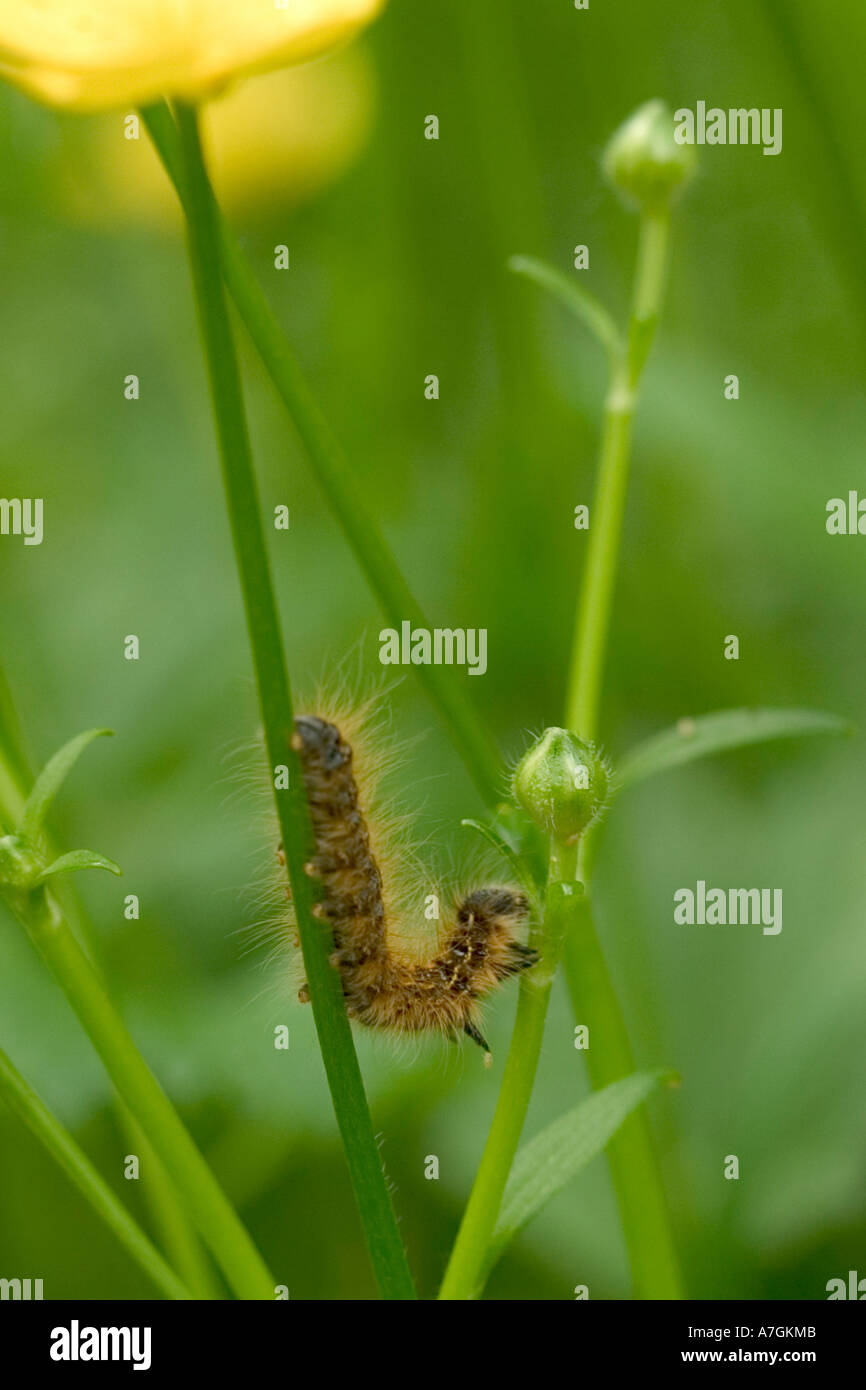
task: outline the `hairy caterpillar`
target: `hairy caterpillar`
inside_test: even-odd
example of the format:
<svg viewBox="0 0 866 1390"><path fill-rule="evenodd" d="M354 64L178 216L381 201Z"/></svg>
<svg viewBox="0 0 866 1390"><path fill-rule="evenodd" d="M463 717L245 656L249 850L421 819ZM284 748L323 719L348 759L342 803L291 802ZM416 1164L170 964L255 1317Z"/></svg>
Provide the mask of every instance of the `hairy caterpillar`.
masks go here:
<svg viewBox="0 0 866 1390"><path fill-rule="evenodd" d="M307 873L321 881L323 893L314 913L331 927L335 949L330 960L340 974L349 1017L370 1027L414 1034L439 1032L455 1038L461 1031L490 1053L479 1027L479 1002L505 980L536 963L536 953L518 940L517 930L528 914L529 902L524 892L506 887L479 888L457 901L452 920L440 931L438 943L428 957L420 959L398 937L389 918L386 892L355 778L353 749L336 724L314 714L296 718L291 742L300 759L315 839L315 857L305 866ZM298 996L305 1001L309 998L305 985Z"/></svg>

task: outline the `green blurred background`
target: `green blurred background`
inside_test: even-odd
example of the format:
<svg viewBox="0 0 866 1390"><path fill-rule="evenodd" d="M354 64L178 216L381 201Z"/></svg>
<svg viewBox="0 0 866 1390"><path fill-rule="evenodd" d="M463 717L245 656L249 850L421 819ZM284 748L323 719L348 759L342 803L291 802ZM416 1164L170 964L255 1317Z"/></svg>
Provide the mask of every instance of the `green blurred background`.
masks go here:
<svg viewBox="0 0 866 1390"><path fill-rule="evenodd" d="M862 161L864 10L854 0L596 4L580 13L566 0L392 0L381 23L352 51L306 71L249 82L215 152L228 209L431 623L489 629L489 671L469 688L507 757L524 747L526 731L561 721L575 594L586 542L571 524L574 505L591 500L604 378L599 351L554 303L504 269L510 253L539 254L569 272L574 244L591 247L586 283L621 315L627 302L637 225L600 179L599 156L610 131L641 101L784 108L784 151L774 159L751 147L709 148L677 220L668 309L640 411L602 722L610 755L683 715L734 705L810 705L866 722L864 539L825 534L825 502L866 484L864 434L866 166ZM0 654L36 764L81 728L110 724L118 738L89 751L57 807L61 843L94 846L123 864L124 879L81 877L113 987L138 1040L293 1299L375 1297L312 1029L281 970L245 948L261 864L270 858L254 804L236 786L237 751L256 735L255 700L178 218L160 197L145 143L123 140L122 117L61 116L0 90L2 495L45 497L44 545L0 540ZM642 1065L674 1065L684 1084L652 1107L691 1292L695 1297L823 1299L827 1279L866 1268L864 1052L864 751L862 741L777 744L671 773L622 797L605 835L596 875L600 925ZM508 991L488 1015L495 1067L443 1044L408 1048L357 1038L401 1226L424 1294L435 1291L492 1114L515 1002ZM291 671L303 691L348 659L376 678L380 616L260 367L242 344L263 505L289 504L292 531L270 536ZM145 1223L142 1188L121 1178L125 1152L105 1076L64 1001L11 920L0 919L0 1042ZM43 1277L46 1298L150 1297L153 1292L48 1159L5 1111L0 1114L0 1276ZM522 1236L492 1278L487 1296L514 1299L628 1296L624 1248L604 1161L598 1159ZM435 714L410 674L393 694L395 729L419 739L401 775L436 863L453 877L472 856L459 820L481 806ZM784 889L784 931L673 926L672 892L696 882ZM527 1134L587 1092L568 1001L557 983ZM122 660L125 634L140 636L141 660ZM124 920L123 895L140 895L141 920ZM740 661L723 660L725 634L740 635ZM291 271L273 269L275 244L290 246ZM740 1156L740 1181L723 1180L724 1155ZM277 1023L290 1024L291 1050L273 1050ZM740 401L722 398L726 374L740 375ZM141 400L123 399L126 374L140 375ZM440 1156L440 1181L424 1181L425 1155ZM423 140L425 115L441 119L439 142ZM440 375L441 400L423 399L427 374Z"/></svg>

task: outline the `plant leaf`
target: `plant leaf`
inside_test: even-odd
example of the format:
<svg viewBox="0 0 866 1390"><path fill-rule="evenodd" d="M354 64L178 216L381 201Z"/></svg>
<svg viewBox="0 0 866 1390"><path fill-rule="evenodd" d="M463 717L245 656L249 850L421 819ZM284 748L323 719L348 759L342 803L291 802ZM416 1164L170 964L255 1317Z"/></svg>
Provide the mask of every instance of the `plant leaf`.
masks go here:
<svg viewBox="0 0 866 1390"><path fill-rule="evenodd" d="M18 831L22 838L33 840L38 837L53 801L62 784L83 751L96 737L111 736L114 732L105 728L87 731L75 737L66 744L52 757L39 774L27 799Z"/></svg>
<svg viewBox="0 0 866 1390"><path fill-rule="evenodd" d="M527 871L516 851L493 825L470 818L461 819L461 827L474 829L496 849L509 864L517 877L523 882L527 877Z"/></svg>
<svg viewBox="0 0 866 1390"><path fill-rule="evenodd" d="M476 830L500 854L514 874L532 896L543 896L547 875L549 853L546 838L537 826L515 806L506 802L499 805L491 819L483 822L472 818L464 818L460 825Z"/></svg>
<svg viewBox="0 0 866 1390"><path fill-rule="evenodd" d="M4 800L3 810L11 823L17 823L23 808L23 799L18 786L29 785L32 778L28 768L23 731L15 708L8 680L4 670L0 666L0 755L4 764L5 778L8 782L9 794Z"/></svg>
<svg viewBox="0 0 866 1390"><path fill-rule="evenodd" d="M682 719L676 726L651 737L631 750L617 769L617 784L619 789L675 766L731 749L765 741L817 734L852 734L855 726L837 716L817 711L790 709L735 709L715 712L692 719Z"/></svg>
<svg viewBox="0 0 866 1390"><path fill-rule="evenodd" d="M588 328L602 345L610 358L618 357L623 349L620 333L612 317L604 306L588 291L548 264L535 258L526 256L513 256L508 263L509 269L518 274L524 275L551 293Z"/></svg>
<svg viewBox="0 0 866 1390"><path fill-rule="evenodd" d="M678 1075L669 1068L633 1074L598 1091L550 1124L518 1151L506 1188L498 1221L486 1256L482 1284L508 1244L545 1204L602 1151L625 1120L661 1084L678 1084Z"/></svg>
<svg viewBox="0 0 866 1390"><path fill-rule="evenodd" d="M50 876L61 873L92 868L99 868L104 869L118 876L122 874L121 868L112 860L98 853L87 850L75 850L61 856L39 874L36 883L40 883Z"/></svg>

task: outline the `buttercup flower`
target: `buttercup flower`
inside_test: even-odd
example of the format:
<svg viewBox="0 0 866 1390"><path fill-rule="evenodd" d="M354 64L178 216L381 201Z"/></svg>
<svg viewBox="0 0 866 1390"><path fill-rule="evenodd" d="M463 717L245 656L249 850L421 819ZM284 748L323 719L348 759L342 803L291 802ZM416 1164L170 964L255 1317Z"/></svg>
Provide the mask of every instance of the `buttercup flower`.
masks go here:
<svg viewBox="0 0 866 1390"><path fill-rule="evenodd" d="M195 102L247 74L309 60L351 37L380 12L385 0L0 0L0 73L35 96L51 104L84 111L144 103L168 95Z"/></svg>
<svg viewBox="0 0 866 1390"><path fill-rule="evenodd" d="M356 44L315 63L263 75L253 82L235 84L226 95L203 106L201 121L215 191L225 213L242 217L245 225L261 211L292 209L320 194L342 175L366 146L374 118L377 94L374 69L368 54ZM58 172L65 209L73 218L105 227L107 220L176 229L178 215L177 198L147 138L136 141L118 138L125 116L113 111L93 117L88 124L88 141L77 146L74 158L68 145Z"/></svg>

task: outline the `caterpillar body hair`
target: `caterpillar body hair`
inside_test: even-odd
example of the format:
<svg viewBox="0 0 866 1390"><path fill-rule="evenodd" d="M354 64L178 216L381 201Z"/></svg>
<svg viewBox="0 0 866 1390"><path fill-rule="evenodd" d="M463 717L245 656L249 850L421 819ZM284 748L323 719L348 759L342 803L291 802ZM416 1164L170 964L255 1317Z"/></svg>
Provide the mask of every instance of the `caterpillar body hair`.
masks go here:
<svg viewBox="0 0 866 1390"><path fill-rule="evenodd" d="M536 953L521 942L517 933L528 915L529 901L523 891L503 886L476 889L457 901L432 950L421 959L399 935L355 776L353 747L336 724L318 715L297 716L291 742L300 760L313 829L315 852L305 871L321 882L322 894L313 913L331 928L334 948L330 961L339 972L349 1017L368 1027L418 1035L437 1032L456 1039L462 1031L489 1053L479 1025L479 1003L504 981L536 963ZM309 998L305 985L299 998Z"/></svg>

